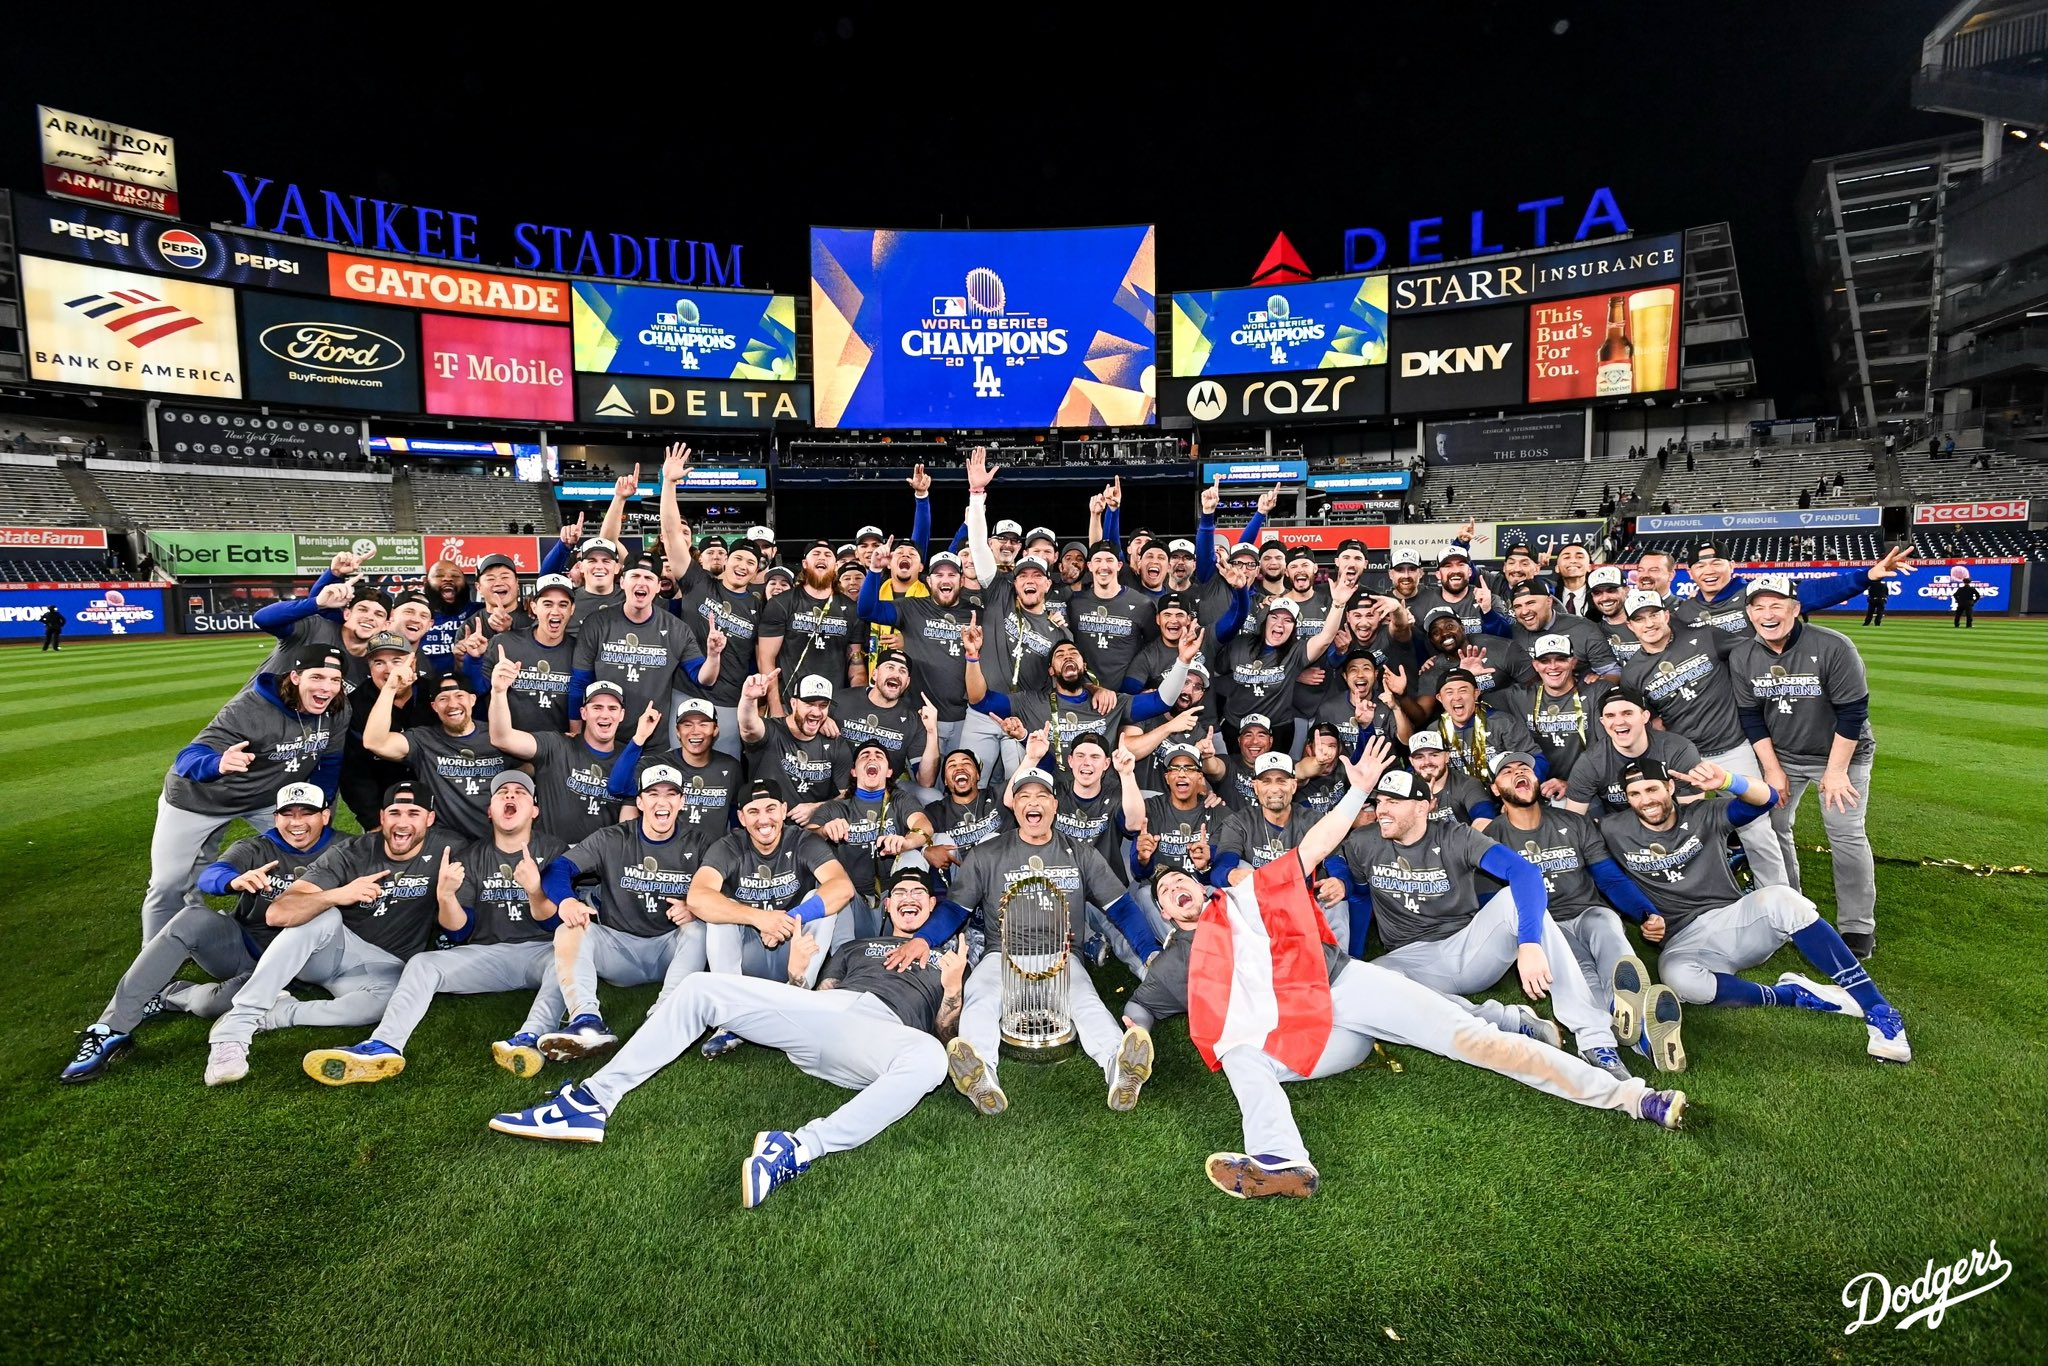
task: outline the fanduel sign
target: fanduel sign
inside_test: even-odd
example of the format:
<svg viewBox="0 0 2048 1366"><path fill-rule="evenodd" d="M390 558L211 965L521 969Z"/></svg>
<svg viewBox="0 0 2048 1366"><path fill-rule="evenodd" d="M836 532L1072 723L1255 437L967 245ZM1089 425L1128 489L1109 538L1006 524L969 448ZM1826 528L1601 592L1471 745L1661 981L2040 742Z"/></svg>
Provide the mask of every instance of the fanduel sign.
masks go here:
<svg viewBox="0 0 2048 1366"><path fill-rule="evenodd" d="M1882 526L1881 508L1863 508L1763 511L1689 515L1646 516L1637 520L1637 534L1706 533L1741 531L1791 531L1831 528Z"/></svg>
<svg viewBox="0 0 2048 1366"><path fill-rule="evenodd" d="M486 260L479 247L479 218L473 214L302 187L224 170L237 196L242 226L278 234L367 249L470 263ZM519 269L671 284L741 287L741 245L607 233L532 222L518 222L511 229L511 265Z"/></svg>
<svg viewBox="0 0 2048 1366"><path fill-rule="evenodd" d="M1529 241L1516 243L1516 249L1547 246L1559 241L1581 241L1630 231L1609 187L1595 189L1578 217L1576 230L1567 238L1553 235L1570 219L1564 197L1541 198L1517 204L1514 210L1527 225ZM1457 227L1446 230L1446 222L1459 222L1458 216L1417 218L1393 233L1393 240L1406 248L1406 260L1395 264L1424 264L1445 261L1448 255L1485 256L1510 250L1509 244L1491 240L1499 228L1489 229L1485 210L1473 210L1461 220L1469 226L1469 242L1459 240ZM1389 234L1373 226L1346 229L1344 241L1344 273L1367 272L1388 263Z"/></svg>

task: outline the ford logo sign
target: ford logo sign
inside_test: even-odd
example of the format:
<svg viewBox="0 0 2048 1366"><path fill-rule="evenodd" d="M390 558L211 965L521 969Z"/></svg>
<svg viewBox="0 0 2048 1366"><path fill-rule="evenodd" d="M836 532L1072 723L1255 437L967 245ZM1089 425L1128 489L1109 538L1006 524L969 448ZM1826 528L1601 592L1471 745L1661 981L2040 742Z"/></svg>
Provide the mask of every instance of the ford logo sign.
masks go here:
<svg viewBox="0 0 2048 1366"><path fill-rule="evenodd" d="M265 351L284 362L313 369L345 374L367 374L394 368L406 362L405 349L395 340L365 328L345 327L330 323L306 321L275 324L263 330L258 341Z"/></svg>

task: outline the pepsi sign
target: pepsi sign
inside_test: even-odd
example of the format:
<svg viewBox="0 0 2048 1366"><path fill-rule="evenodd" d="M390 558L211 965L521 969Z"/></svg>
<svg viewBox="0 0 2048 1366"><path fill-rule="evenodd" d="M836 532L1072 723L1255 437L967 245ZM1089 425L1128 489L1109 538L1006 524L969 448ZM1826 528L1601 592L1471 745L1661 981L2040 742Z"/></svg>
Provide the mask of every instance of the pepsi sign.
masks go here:
<svg viewBox="0 0 2048 1366"><path fill-rule="evenodd" d="M244 236L145 216L17 194L13 194L13 216L17 245L20 250L220 284L252 286L323 296L328 292L327 253L296 244Z"/></svg>

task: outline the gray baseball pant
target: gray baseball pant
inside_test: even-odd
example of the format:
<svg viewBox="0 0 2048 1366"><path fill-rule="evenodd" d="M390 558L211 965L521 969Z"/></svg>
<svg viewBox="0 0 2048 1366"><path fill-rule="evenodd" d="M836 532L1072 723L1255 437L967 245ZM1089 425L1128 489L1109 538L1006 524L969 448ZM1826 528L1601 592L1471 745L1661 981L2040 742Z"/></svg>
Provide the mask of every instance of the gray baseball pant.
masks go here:
<svg viewBox="0 0 2048 1366"><path fill-rule="evenodd" d="M264 951L226 1013L213 1025L210 1041L248 1043L256 1032L294 1026L346 1026L375 1024L382 1015L403 970L402 960L348 930L339 909L330 908L307 922L281 930ZM328 989L332 999L299 1002L279 999L294 979Z"/></svg>
<svg viewBox="0 0 2048 1366"><path fill-rule="evenodd" d="M963 720L955 748L965 747L974 753L980 766L982 788L987 788L997 773L996 766L998 759L1009 755L1010 747L1015 750L1013 761L1021 760L1022 746L1007 739L998 721L984 713L970 709Z"/></svg>
<svg viewBox="0 0 2048 1366"><path fill-rule="evenodd" d="M1757 820L1738 830L1737 835L1744 848L1757 885L1798 885L1796 874L1787 870L1787 853L1774 828L1765 821ZM1745 740L1735 748L1704 757L1732 774L1739 774L1758 783L1763 779L1762 769L1752 745ZM1796 869L1796 855L1792 865Z"/></svg>
<svg viewBox="0 0 2048 1366"><path fill-rule="evenodd" d="M403 1053L411 1033L423 1019L436 993L463 995L501 992L535 987L553 976L552 941L542 939L508 944L463 945L420 953L408 960L371 1038Z"/></svg>
<svg viewBox="0 0 2048 1366"><path fill-rule="evenodd" d="M571 1018L584 1014L602 1015L598 986L599 979L621 987L663 982L665 991L670 971L680 962L684 973L703 968L702 927L696 922L653 937L631 935L593 920L587 924L567 971L568 981L564 989L561 970L549 975L556 988L551 994L548 981L544 981L529 1013L526 1032L545 1032L553 1023L543 1018L551 1006ZM556 994L560 994L561 1005L555 1006ZM539 1029L529 1028L540 1018Z"/></svg>
<svg viewBox="0 0 2048 1366"><path fill-rule="evenodd" d="M1853 752L1847 777L1862 799L1846 811L1833 811L1821 802L1823 825L1830 846L1836 899L1836 927L1840 933L1875 934L1875 880L1874 859L1866 828L1875 745L1865 742ZM1787 860L1790 887L1802 889L1794 829L1798 807L1808 789L1818 784L1826 769L1825 759L1778 756L1790 788L1768 818Z"/></svg>
<svg viewBox="0 0 2048 1366"><path fill-rule="evenodd" d="M1001 1037L1002 953L991 949L969 975L964 987L959 1036L970 1044L993 1075L998 1063ZM1105 1006L1077 956L1070 954L1067 965L1069 1010L1082 1050L1102 1067L1106 1082L1114 1080L1115 1059L1124 1032L1120 1023Z"/></svg>
<svg viewBox="0 0 2048 1366"><path fill-rule="evenodd" d="M159 932L148 939L120 980L98 1023L117 1033L129 1033L139 1025L149 998L161 994L176 1008L203 1018L216 1017L228 1008L228 1001L257 964L248 952L238 921L207 908L186 906L178 911ZM208 984L181 983L173 980L188 960L220 981Z"/></svg>
<svg viewBox="0 0 2048 1366"><path fill-rule="evenodd" d="M933 1036L906 1026L880 998L858 991L810 991L780 982L715 973L697 974L653 1010L644 1024L584 1086L610 1112L622 1097L669 1064L711 1027L726 1029L757 1045L781 1051L805 1073L859 1093L830 1114L798 1128L794 1136L812 1158L861 1146L908 1113L947 1076L944 1050Z"/></svg>
<svg viewBox="0 0 2048 1366"><path fill-rule="evenodd" d="M1618 960L1634 953L1617 912L1605 906L1593 906L1557 924L1571 948L1594 1001L1612 1006L1612 971Z"/></svg>
<svg viewBox="0 0 2048 1366"><path fill-rule="evenodd" d="M706 950L710 972L783 982L788 978L789 941L770 949L763 944L759 931L750 926L735 924L706 924ZM809 923L802 932L809 934L818 948L805 973L805 986L814 985L825 960L833 949L855 938L855 917L849 913L853 908L851 904L840 912Z"/></svg>
<svg viewBox="0 0 2048 1366"><path fill-rule="evenodd" d="M1328 1076L1355 1066L1369 1056L1373 1040L1419 1048L1507 1076L1539 1090L1594 1108L1616 1109L1637 1118L1641 1100L1651 1089L1641 1078L1623 1082L1569 1054L1482 1021L1427 986L1377 965L1353 960L1330 985L1334 1029L1313 1071L1306 1079L1255 1047L1235 1047L1220 1060L1241 1108L1246 1153L1309 1161L1282 1084Z"/></svg>
<svg viewBox="0 0 2048 1366"><path fill-rule="evenodd" d="M245 820L261 832L274 825L274 807L265 807L231 816L200 815L177 807L159 795L150 852L151 876L141 907L142 938L146 942L166 926L182 906L208 909L196 888L197 872L217 859L223 833L235 819Z"/></svg>
<svg viewBox="0 0 2048 1366"><path fill-rule="evenodd" d="M1487 901L1464 928L1446 939L1414 942L1381 955L1374 963L1443 993L1459 996L1491 988L1515 965L1518 948L1516 908L1510 891L1502 890ZM1553 1013L1557 1021L1572 1032L1579 1050L1616 1046L1609 1010L1596 1004L1582 975L1568 969L1577 962L1573 947L1547 913L1542 916L1541 945L1551 965Z"/></svg>
<svg viewBox="0 0 2048 1366"><path fill-rule="evenodd" d="M1735 973L1766 961L1797 932L1819 919L1815 903L1790 887L1766 887L1753 890L1737 901L1696 917L1663 943L1658 962L1658 976L1687 1004L1710 1004L1716 996L1715 973Z"/></svg>

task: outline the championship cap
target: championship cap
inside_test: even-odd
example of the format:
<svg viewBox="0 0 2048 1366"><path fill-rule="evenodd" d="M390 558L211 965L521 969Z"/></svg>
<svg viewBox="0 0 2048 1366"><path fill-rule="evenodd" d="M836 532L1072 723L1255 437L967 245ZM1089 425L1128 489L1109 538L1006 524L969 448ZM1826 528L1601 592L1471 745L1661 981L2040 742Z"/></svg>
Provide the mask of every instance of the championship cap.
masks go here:
<svg viewBox="0 0 2048 1366"><path fill-rule="evenodd" d="M855 539L856 545L865 544L869 542L880 542L886 539L882 529L872 525L864 525L857 531Z"/></svg>
<svg viewBox="0 0 2048 1366"><path fill-rule="evenodd" d="M1425 630L1433 623L1438 620L1447 619L1462 620L1459 613L1452 608L1440 604L1429 608L1422 617L1422 624Z"/></svg>
<svg viewBox="0 0 2048 1366"><path fill-rule="evenodd" d="M643 770L639 778L638 791L647 792L660 785L666 784L675 787L679 792L684 786L683 774L673 765L656 763Z"/></svg>
<svg viewBox="0 0 2048 1366"><path fill-rule="evenodd" d="M1185 555L1191 557L1196 555L1196 547L1192 540L1178 538L1169 542L1168 551L1170 556Z"/></svg>
<svg viewBox="0 0 2048 1366"><path fill-rule="evenodd" d="M1477 688L1478 682L1476 675L1470 670L1458 666L1445 671L1436 684L1436 692L1440 694L1445 688L1455 683L1465 683Z"/></svg>
<svg viewBox="0 0 2048 1366"><path fill-rule="evenodd" d="M1664 599L1653 591L1639 588L1630 591L1624 601L1625 616L1631 618L1643 611L1665 609Z"/></svg>
<svg viewBox="0 0 2048 1366"><path fill-rule="evenodd" d="M402 605L418 605L431 608L431 603L424 589L414 586L401 589L391 596L391 611Z"/></svg>
<svg viewBox="0 0 2048 1366"><path fill-rule="evenodd" d="M1669 770L1663 762L1646 755L1629 761L1619 773L1619 781L1624 789L1633 782L1642 780L1671 781Z"/></svg>
<svg viewBox="0 0 2048 1366"><path fill-rule="evenodd" d="M970 761L978 772L982 766L978 755L971 749L963 747L946 752L942 757L942 769L950 764L954 758L963 757Z"/></svg>
<svg viewBox="0 0 2048 1366"><path fill-rule="evenodd" d="M1096 541L1088 547L1088 554L1091 558L1097 554L1108 554L1112 556L1120 556L1119 547L1115 541L1104 538Z"/></svg>
<svg viewBox="0 0 2048 1366"><path fill-rule="evenodd" d="M1177 609L1192 615L1195 609L1186 595L1176 592L1168 592L1161 595L1155 604L1155 614Z"/></svg>
<svg viewBox="0 0 2048 1366"><path fill-rule="evenodd" d="M871 750L881 755L886 764L893 765L895 758L894 754L880 739L870 738L855 745L853 753L856 763L863 753Z"/></svg>
<svg viewBox="0 0 2048 1366"><path fill-rule="evenodd" d="M837 549L832 541L826 538L819 537L806 544L806 555L810 550L822 548L830 552ZM850 552L853 548L849 542L844 548Z"/></svg>
<svg viewBox="0 0 2048 1366"><path fill-rule="evenodd" d="M764 574L764 580L778 577L793 581L795 573L785 565L777 564L770 567Z"/></svg>
<svg viewBox="0 0 2048 1366"><path fill-rule="evenodd" d="M743 552L753 555L758 559L761 554L760 547L749 537L735 537L727 545L728 554ZM707 546L712 542L706 541Z"/></svg>
<svg viewBox="0 0 2048 1366"><path fill-rule="evenodd" d="M301 807L311 810L325 810L331 806L331 800L316 783L292 783L281 787L276 794L275 808L281 810L290 807Z"/></svg>
<svg viewBox="0 0 2048 1366"><path fill-rule="evenodd" d="M548 574L540 577L535 584L532 596L537 598L551 591L560 592L573 598L575 591L575 583L566 576L558 574Z"/></svg>
<svg viewBox="0 0 2048 1366"><path fill-rule="evenodd" d="M427 696L434 697L450 692L462 692L474 695L474 691L467 679L460 672L452 672L431 676L424 689Z"/></svg>
<svg viewBox="0 0 2048 1366"><path fill-rule="evenodd" d="M1035 571L1042 574L1050 575L1050 568L1045 560L1037 556L1024 556L1016 561L1013 570L1013 574L1021 574L1027 571Z"/></svg>
<svg viewBox="0 0 2048 1366"><path fill-rule="evenodd" d="M874 667L879 668L883 663L895 662L903 665L908 669L909 663L907 655L902 651L893 647L879 650L874 658Z"/></svg>
<svg viewBox="0 0 2048 1366"><path fill-rule="evenodd" d="M536 790L533 777L521 769L504 769L492 777L489 790L493 796L504 786L513 785L524 787L530 794L535 794Z"/></svg>
<svg viewBox="0 0 2048 1366"><path fill-rule="evenodd" d="M1328 721L1318 721L1309 728L1309 736L1311 740L1320 736L1327 736L1342 741L1342 732L1336 723Z"/></svg>
<svg viewBox="0 0 2048 1366"><path fill-rule="evenodd" d="M1092 732L1085 732L1075 736L1069 743L1066 752L1070 756L1080 747L1085 744L1092 745L1101 750L1106 756L1109 752L1109 747L1103 737Z"/></svg>
<svg viewBox="0 0 2048 1366"><path fill-rule="evenodd" d="M1002 519L995 524L991 532L991 537L1012 536L1021 539L1023 530L1020 523L1011 519Z"/></svg>
<svg viewBox="0 0 2048 1366"><path fill-rule="evenodd" d="M764 525L758 525L749 528L747 532L747 538L760 543L772 544L774 540L774 534L771 528Z"/></svg>
<svg viewBox="0 0 2048 1366"><path fill-rule="evenodd" d="M1389 563L1389 568L1419 568L1421 563L1418 553L1413 548L1403 547L1392 552Z"/></svg>
<svg viewBox="0 0 2048 1366"><path fill-rule="evenodd" d="M495 568L505 568L517 574L517 563L512 557L501 554L491 554L479 561L475 573L479 578L486 572Z"/></svg>
<svg viewBox="0 0 2048 1366"><path fill-rule="evenodd" d="M1057 786L1052 776L1040 768L1033 767L1022 770L1011 784L1011 791L1017 791L1029 785L1036 785L1051 793L1057 793Z"/></svg>
<svg viewBox="0 0 2048 1366"><path fill-rule="evenodd" d="M1695 563L1701 560L1726 558L1724 552L1717 542L1712 540L1704 540L1694 548L1692 559Z"/></svg>
<svg viewBox="0 0 2048 1366"><path fill-rule="evenodd" d="M1377 670L1380 664L1378 657L1368 648L1360 644L1354 644L1346 652L1342 659L1340 667L1347 667L1352 662L1363 661L1372 665Z"/></svg>
<svg viewBox="0 0 2048 1366"><path fill-rule="evenodd" d="M1202 757L1200 751L1193 746L1179 743L1171 743L1162 747L1160 751L1164 767L1171 768L1176 759L1185 759L1198 768L1201 768Z"/></svg>
<svg viewBox="0 0 2048 1366"><path fill-rule="evenodd" d="M902 885L913 884L923 888L928 892L935 892L935 885L930 869L919 865L900 865L891 872L884 881L885 889L892 892Z"/></svg>
<svg viewBox="0 0 2048 1366"><path fill-rule="evenodd" d="M1427 750L1443 752L1445 748L1444 740L1436 730L1427 729L1415 732L1406 743L1411 754Z"/></svg>
<svg viewBox="0 0 2048 1366"><path fill-rule="evenodd" d="M1072 539L1062 543L1059 548L1062 556L1070 552L1076 552L1085 556L1087 549L1086 543L1078 539Z"/></svg>
<svg viewBox="0 0 2048 1366"><path fill-rule="evenodd" d="M834 552L837 559L843 562L854 559L858 553L857 548L853 543L839 545Z"/></svg>
<svg viewBox="0 0 2048 1366"><path fill-rule="evenodd" d="M1030 529L1022 538L1027 545L1043 541L1057 548L1058 544L1057 535L1049 527L1039 526Z"/></svg>
<svg viewBox="0 0 2048 1366"><path fill-rule="evenodd" d="M1454 543L1445 548L1436 559L1439 567L1454 559L1470 563L1470 557L1467 549L1462 544Z"/></svg>
<svg viewBox="0 0 2048 1366"><path fill-rule="evenodd" d="M1298 621L1300 610L1299 605L1292 598L1281 596L1273 599L1268 606L1268 615L1278 612L1284 612Z"/></svg>
<svg viewBox="0 0 2048 1366"><path fill-rule="evenodd" d="M686 698L677 709L676 718L679 723L683 717L696 716L716 720L716 708L709 700L701 698Z"/></svg>
<svg viewBox="0 0 2048 1366"><path fill-rule="evenodd" d="M1245 730L1255 728L1266 730L1270 735L1272 728L1271 720L1266 716L1258 713L1246 715L1239 723L1238 729L1240 734Z"/></svg>
<svg viewBox="0 0 2048 1366"><path fill-rule="evenodd" d="M1362 540L1355 538L1346 538L1340 542L1336 548L1336 553L1341 554L1345 552L1354 550L1362 554L1367 553L1367 548Z"/></svg>
<svg viewBox="0 0 2048 1366"><path fill-rule="evenodd" d="M431 812L435 809L432 793L409 779L392 784L385 789L380 802L380 810L400 805L416 806Z"/></svg>
<svg viewBox="0 0 2048 1366"><path fill-rule="evenodd" d="M596 554L608 554L616 558L621 554L620 546L612 540L601 537L591 537L582 542L577 551L577 557L581 559Z"/></svg>
<svg viewBox="0 0 2048 1366"><path fill-rule="evenodd" d="M959 556L950 551L941 551L934 554L929 561L928 570L935 571L942 567L949 567L958 572L961 568L961 561Z"/></svg>
<svg viewBox="0 0 2048 1366"><path fill-rule="evenodd" d="M1240 543L1233 546L1228 557L1231 561L1242 560L1255 560L1259 558L1260 552L1258 548L1246 543Z"/></svg>
<svg viewBox="0 0 2048 1366"><path fill-rule="evenodd" d="M814 674L805 676L799 680L793 694L796 699L809 701L818 700L830 701L834 694L833 686L827 678Z"/></svg>
<svg viewBox="0 0 2048 1366"><path fill-rule="evenodd" d="M380 653L393 652L402 654L411 653L413 647L402 634L394 631L382 631L373 635L368 643L365 654L366 659Z"/></svg>
<svg viewBox="0 0 2048 1366"><path fill-rule="evenodd" d="M1550 597L1549 590L1535 579L1528 579L1514 585L1510 594L1511 601L1519 600L1526 597Z"/></svg>
<svg viewBox="0 0 2048 1366"><path fill-rule="evenodd" d="M1536 639L1531 654L1532 659L1540 659L1550 656L1563 656L1570 657L1576 653L1569 638L1562 634L1547 634Z"/></svg>
<svg viewBox="0 0 2048 1366"><path fill-rule="evenodd" d="M1609 688L1600 699L1599 710L1603 712L1608 705L1618 701L1626 702L1645 711L1652 710L1648 697L1637 688L1618 684Z"/></svg>
<svg viewBox="0 0 2048 1366"><path fill-rule="evenodd" d="M770 777L761 777L750 782L740 789L735 798L736 808L743 809L757 801L770 800L787 804L787 797L783 784L777 779Z"/></svg>
<svg viewBox="0 0 2048 1366"><path fill-rule="evenodd" d="M1189 677L1198 676L1206 680L1210 677L1210 672L1205 662L1198 656L1187 663L1187 673Z"/></svg>
<svg viewBox="0 0 2048 1366"><path fill-rule="evenodd" d="M383 589L372 583L365 581L353 584L351 589L350 606L365 601L376 601L388 611L391 605L391 597Z"/></svg>
<svg viewBox="0 0 2048 1366"><path fill-rule="evenodd" d="M608 695L614 697L623 707L625 700L625 695L621 686L616 682L609 680L594 680L586 686L584 697L586 702L594 695Z"/></svg>
<svg viewBox="0 0 2048 1366"><path fill-rule="evenodd" d="M1295 771L1292 760L1286 753L1278 751L1270 751L1258 757L1254 765L1254 778L1262 777L1268 773L1278 771L1293 777Z"/></svg>
<svg viewBox="0 0 2048 1366"><path fill-rule="evenodd" d="M1753 599L1758 596L1768 594L1789 599L1796 598L1796 593L1788 576L1780 575L1761 575L1749 581L1746 586L1746 599Z"/></svg>
<svg viewBox="0 0 2048 1366"><path fill-rule="evenodd" d="M1381 775L1373 789L1373 797L1401 800L1430 801L1432 796L1427 782L1413 772L1403 769L1393 769Z"/></svg>
<svg viewBox="0 0 2048 1366"><path fill-rule="evenodd" d="M295 651L286 662L286 672L296 672L313 669L330 669L340 672L344 670L344 653L338 646L316 645L303 647Z"/></svg>
<svg viewBox="0 0 2048 1366"><path fill-rule="evenodd" d="M1533 559L1535 558L1534 553L1526 541L1514 541L1505 547L1502 553L1503 560L1518 555Z"/></svg>
<svg viewBox="0 0 2048 1366"><path fill-rule="evenodd" d="M1619 588L1624 586L1623 570L1617 565L1603 565L1593 569L1588 576L1588 586L1590 590L1606 587Z"/></svg>
<svg viewBox="0 0 2048 1366"><path fill-rule="evenodd" d="M1305 544L1292 547L1289 550L1288 558L1290 563L1297 561L1309 561L1312 565L1316 562L1312 547Z"/></svg>
<svg viewBox="0 0 2048 1366"><path fill-rule="evenodd" d="M1532 756L1525 752L1516 750L1506 750L1494 754L1489 760L1489 776L1496 779L1510 766L1520 764L1535 770L1535 762Z"/></svg>
<svg viewBox="0 0 2048 1366"><path fill-rule="evenodd" d="M622 578L627 574L637 571L642 571L658 577L660 570L658 563L650 556L643 552L630 552L621 559L620 574Z"/></svg>

